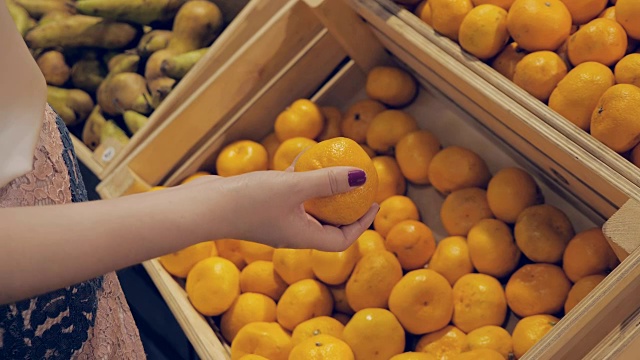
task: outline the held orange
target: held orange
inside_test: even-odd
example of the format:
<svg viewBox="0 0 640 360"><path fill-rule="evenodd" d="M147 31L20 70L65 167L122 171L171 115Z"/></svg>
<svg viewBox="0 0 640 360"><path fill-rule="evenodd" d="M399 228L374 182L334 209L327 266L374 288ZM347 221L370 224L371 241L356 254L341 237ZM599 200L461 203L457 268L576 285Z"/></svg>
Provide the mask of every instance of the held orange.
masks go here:
<svg viewBox="0 0 640 360"><path fill-rule="evenodd" d="M637 109L640 108L640 88L630 84L616 84L604 92L595 108L591 118L591 135L598 140L613 150L619 153L623 153L631 149L640 142L640 120L636 115Z"/></svg>
<svg viewBox="0 0 640 360"><path fill-rule="evenodd" d="M389 309L395 315L406 330L413 334L424 334L436 331L445 327L451 320L453 312L453 294L451 286L443 276L430 269L419 269L407 273L394 287L389 297Z"/></svg>
<svg viewBox="0 0 640 360"><path fill-rule="evenodd" d="M403 269L407 271L418 269L424 267L434 253L436 246L434 235L429 227L420 221L412 220L404 220L393 227L389 232L386 238L386 248L396 255Z"/></svg>
<svg viewBox="0 0 640 360"><path fill-rule="evenodd" d="M548 105L552 109L583 130L589 131L590 127L592 114L600 98L605 91L616 83L616 79L610 68L598 62L590 61L580 64L568 72L568 73L558 84L551 94Z"/></svg>
<svg viewBox="0 0 640 360"><path fill-rule="evenodd" d="M528 51L539 51L543 50L554 51L559 48L562 44L569 36L572 24L571 14L562 1L558 0L515 0L512 5L508 13L507 20L507 25L510 35L519 46Z"/></svg>
<svg viewBox="0 0 640 360"><path fill-rule="evenodd" d="M462 48L471 54L482 60L490 59L499 53L507 43L509 39L509 34L507 28L507 11L499 6L491 4L483 4L473 8L464 18L460 26L459 33L459 42Z"/></svg>
<svg viewBox="0 0 640 360"><path fill-rule="evenodd" d="M365 88L367 94L371 99L379 101L391 107L404 107L413 101L418 91L417 82L408 72L398 67L382 66L378 66L369 71L366 81Z"/></svg>
<svg viewBox="0 0 640 360"><path fill-rule="evenodd" d="M474 6L471 0L429 0L429 4L431 8L431 15L432 27L439 33L454 41L458 41L459 31L462 22L465 16L472 10Z"/></svg>
<svg viewBox="0 0 640 360"><path fill-rule="evenodd" d="M305 137L311 139L315 139L323 130L325 121L324 117L319 107L311 101L306 99L298 99L277 116L274 126L274 130L279 141L282 142L288 139L296 137Z"/></svg>
<svg viewBox="0 0 640 360"><path fill-rule="evenodd" d="M348 192L327 197L311 199L305 202L304 207L308 213L320 220L333 225L345 225L353 223L364 215L373 204L378 186L378 179L377 172L370 157L366 153L355 141L344 137L340 137L323 141L315 145L301 155L295 165L295 171L308 171L333 166L352 166L362 169L366 174L366 180L365 184Z"/></svg>
<svg viewBox="0 0 640 360"><path fill-rule="evenodd" d="M395 157L403 176L412 183L420 185L429 185L429 166L432 159L441 148L441 144L434 134L426 130L419 130L407 134L396 144L395 153Z"/></svg>
<svg viewBox="0 0 640 360"><path fill-rule="evenodd" d="M627 36L622 26L616 21L604 18L597 18L580 27L570 38L568 43L567 54L570 61L574 66L589 61L593 61L601 63L607 66L613 66L618 61L623 58L626 53L628 43Z"/></svg>
<svg viewBox="0 0 640 360"><path fill-rule="evenodd" d="M224 147L221 151L216 160L216 170L218 175L225 177L237 175L255 171L267 170L269 162L268 158L268 154L265 148L259 143L249 140L239 140Z"/></svg>

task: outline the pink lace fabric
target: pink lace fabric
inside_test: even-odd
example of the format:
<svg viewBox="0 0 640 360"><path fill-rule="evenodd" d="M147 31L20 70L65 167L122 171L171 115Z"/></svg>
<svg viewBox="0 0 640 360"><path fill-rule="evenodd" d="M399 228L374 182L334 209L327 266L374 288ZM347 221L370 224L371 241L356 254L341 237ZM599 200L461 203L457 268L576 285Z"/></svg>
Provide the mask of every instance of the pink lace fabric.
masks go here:
<svg viewBox="0 0 640 360"><path fill-rule="evenodd" d="M32 171L12 181L0 190L0 207L10 207L61 204L72 202L69 171L63 157L64 148L56 121L56 115L51 108L47 106L45 117L34 157L34 165ZM97 290L98 302L95 318L94 326L88 329L87 339L79 350L74 353L73 359L146 359L140 339L139 333L115 273L105 274L102 283L102 288ZM62 315L55 318L48 318L42 329L38 328L38 332L45 331L60 322ZM22 317L29 318L31 310L27 310Z"/></svg>

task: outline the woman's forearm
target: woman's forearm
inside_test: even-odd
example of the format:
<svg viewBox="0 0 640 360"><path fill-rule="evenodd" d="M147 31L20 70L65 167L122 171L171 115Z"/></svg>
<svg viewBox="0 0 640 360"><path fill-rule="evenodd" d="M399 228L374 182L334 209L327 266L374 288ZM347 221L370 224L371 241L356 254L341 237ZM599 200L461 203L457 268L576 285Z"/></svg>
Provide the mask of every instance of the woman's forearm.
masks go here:
<svg viewBox="0 0 640 360"><path fill-rule="evenodd" d="M0 227L2 231L2 247L0 251L0 304L5 304L67 286L177 250L197 242L207 240L211 232L202 231L203 226L194 226L200 221L197 207L180 194L174 196L176 189L167 189L159 193L135 195L112 200L51 206L0 209Z"/></svg>

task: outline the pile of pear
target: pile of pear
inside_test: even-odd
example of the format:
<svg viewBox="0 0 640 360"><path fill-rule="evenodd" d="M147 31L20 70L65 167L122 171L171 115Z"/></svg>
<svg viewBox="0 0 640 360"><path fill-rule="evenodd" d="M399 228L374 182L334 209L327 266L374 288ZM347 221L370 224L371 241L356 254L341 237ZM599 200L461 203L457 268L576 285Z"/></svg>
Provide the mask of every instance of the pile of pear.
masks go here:
<svg viewBox="0 0 640 360"><path fill-rule="evenodd" d="M76 136L80 137L86 146L94 150L109 137L126 146L130 138L147 124L150 116L207 51L223 29L226 20L218 3L224 0L4 0L14 21L47 81L49 103Z"/></svg>

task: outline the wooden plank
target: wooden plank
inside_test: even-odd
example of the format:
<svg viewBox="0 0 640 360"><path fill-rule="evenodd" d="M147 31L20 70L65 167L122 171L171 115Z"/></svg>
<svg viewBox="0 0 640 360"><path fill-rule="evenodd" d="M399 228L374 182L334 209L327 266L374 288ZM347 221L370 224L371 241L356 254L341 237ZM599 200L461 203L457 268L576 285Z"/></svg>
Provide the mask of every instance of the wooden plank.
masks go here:
<svg viewBox="0 0 640 360"><path fill-rule="evenodd" d="M145 269L158 289L160 293L196 351L199 357L204 360L213 360L230 359L230 348L220 340L207 320L200 314L195 309L191 304L187 294L183 287L175 281L171 275L167 273L157 259L153 259L142 263Z"/></svg>
<svg viewBox="0 0 640 360"><path fill-rule="evenodd" d="M583 360L633 360L637 359L640 352L640 308L626 320L605 337Z"/></svg>
<svg viewBox="0 0 640 360"><path fill-rule="evenodd" d="M603 231L609 242L613 244L613 248L620 260L624 260L629 254L638 249L638 245L640 236L640 221L637 220L640 213L640 202L632 198L622 206L603 226Z"/></svg>
<svg viewBox="0 0 640 360"><path fill-rule="evenodd" d="M72 134L70 136L78 160L82 162L87 168L101 180L103 179L103 166L99 163L93 158L93 153L82 141Z"/></svg>
<svg viewBox="0 0 640 360"><path fill-rule="evenodd" d="M221 125L274 76L279 72L286 63L315 37L322 27L305 5L295 1L291 4L281 9L281 13L253 39L245 44L212 78L171 116L146 143L141 146L133 156L129 166L148 184L157 184L202 142L215 127Z"/></svg>
<svg viewBox="0 0 640 360"><path fill-rule="evenodd" d="M204 169L211 172L215 171L215 159L222 146L232 141L240 139L252 139L258 141L264 137L272 129L273 121L265 119L275 119L280 112L293 101L299 98L311 96L317 89L346 57L346 53L333 36L324 30L304 49L268 84L228 122L217 130L217 135L210 137L204 145L200 146L191 158L186 160L169 178L166 183L170 186L175 185L187 176L198 170Z"/></svg>
<svg viewBox="0 0 640 360"><path fill-rule="evenodd" d="M575 143L636 185L640 187L640 169L618 154L573 124L506 78L493 69L488 65L461 49L459 45L451 40L439 34L415 15L389 0L375 0L377 6L384 8L388 17L393 16L405 23L424 38L437 46L458 62L511 98L540 119L548 124ZM372 3L365 0L348 0L360 3Z"/></svg>
<svg viewBox="0 0 640 360"><path fill-rule="evenodd" d="M96 190L102 199L111 199L132 194L144 192L148 191L152 186L141 179L125 164L123 166L117 167L115 171L108 175L106 179L98 184Z"/></svg>
<svg viewBox="0 0 640 360"><path fill-rule="evenodd" d="M357 65L367 72L376 66L384 64L390 64L392 61L382 45L375 38L368 27L364 25L362 19L358 17L356 13L350 9L344 0L305 0L305 3L313 10L315 14L342 46Z"/></svg>

